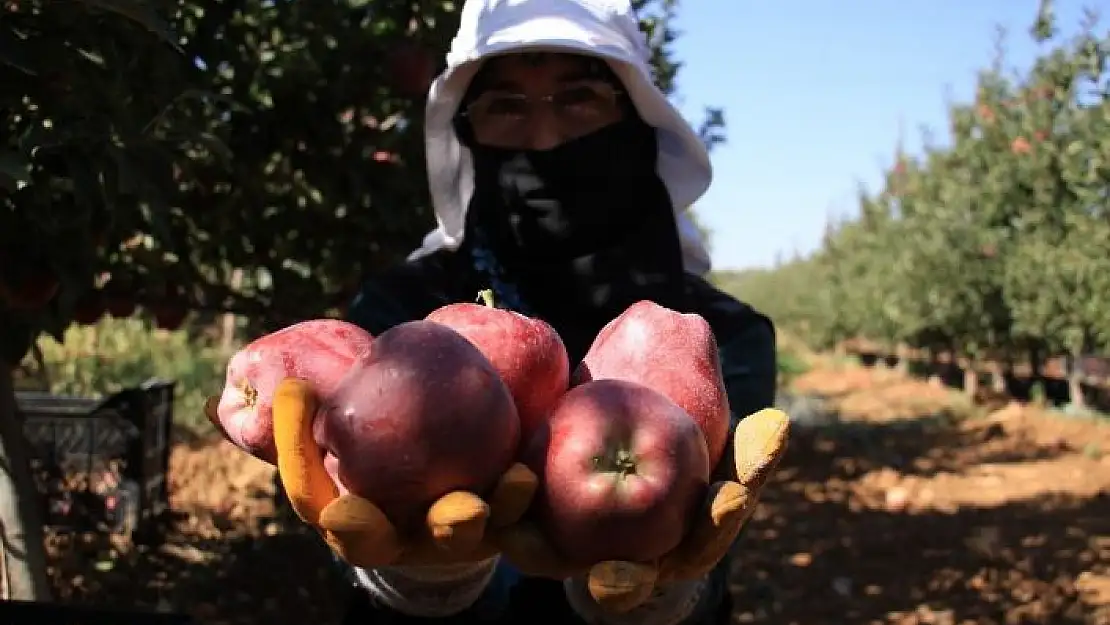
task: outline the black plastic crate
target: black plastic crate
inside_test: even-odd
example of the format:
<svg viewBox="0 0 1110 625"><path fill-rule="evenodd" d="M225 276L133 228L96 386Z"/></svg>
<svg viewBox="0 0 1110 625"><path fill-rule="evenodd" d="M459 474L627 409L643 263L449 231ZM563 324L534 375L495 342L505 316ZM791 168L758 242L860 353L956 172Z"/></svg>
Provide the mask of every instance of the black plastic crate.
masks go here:
<svg viewBox="0 0 1110 625"><path fill-rule="evenodd" d="M0 622L4 625L200 625L186 614L134 611L112 610L88 607L63 605L45 602L13 601L0 600Z"/></svg>
<svg viewBox="0 0 1110 625"><path fill-rule="evenodd" d="M175 382L151 380L135 388L126 389L102 400L56 395L39 392L16 392L17 405L24 420L24 433L29 445L32 470L43 499L43 517L47 526L63 531L108 531L128 535L140 542L155 542L161 538L163 523L168 513L168 468Z"/></svg>

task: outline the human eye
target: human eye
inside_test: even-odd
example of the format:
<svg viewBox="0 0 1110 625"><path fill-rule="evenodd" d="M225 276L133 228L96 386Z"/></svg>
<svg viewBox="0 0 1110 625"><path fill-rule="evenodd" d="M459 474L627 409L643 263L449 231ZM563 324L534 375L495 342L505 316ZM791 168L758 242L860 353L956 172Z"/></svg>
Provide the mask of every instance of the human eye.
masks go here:
<svg viewBox="0 0 1110 625"><path fill-rule="evenodd" d="M607 97L606 91L599 85L583 84L566 88L553 97L558 107L574 114L591 115L602 113L610 106L611 98Z"/></svg>
<svg viewBox="0 0 1110 625"><path fill-rule="evenodd" d="M487 96L484 100L481 110L484 115L495 117L519 117L525 115L527 111L527 105L524 98L518 95L512 94L498 94Z"/></svg>

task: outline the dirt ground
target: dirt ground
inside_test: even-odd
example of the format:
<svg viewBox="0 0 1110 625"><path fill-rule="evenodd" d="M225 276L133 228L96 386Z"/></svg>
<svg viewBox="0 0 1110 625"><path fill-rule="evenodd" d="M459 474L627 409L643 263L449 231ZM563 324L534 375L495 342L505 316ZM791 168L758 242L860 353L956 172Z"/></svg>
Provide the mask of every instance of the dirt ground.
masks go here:
<svg viewBox="0 0 1110 625"><path fill-rule="evenodd" d="M738 607L734 622L785 625L893 624L1110 625L1110 425L1013 406L992 412L973 409L947 391L885 371L821 367L795 380L794 392L823 396L836 415L834 422L796 430L789 453L740 544L734 586ZM270 469L222 442L179 443L172 459L173 504L178 521L163 547L141 551L100 539L50 539L56 589L67 601L180 610L196 614L200 623L297 625L334 622L343 587L314 535L282 529L272 518Z"/></svg>

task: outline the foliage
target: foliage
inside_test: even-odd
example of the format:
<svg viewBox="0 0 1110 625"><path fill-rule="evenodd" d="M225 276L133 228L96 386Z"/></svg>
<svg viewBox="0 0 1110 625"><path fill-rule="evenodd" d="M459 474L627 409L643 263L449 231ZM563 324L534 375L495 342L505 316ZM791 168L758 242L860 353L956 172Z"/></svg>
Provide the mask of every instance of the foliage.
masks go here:
<svg viewBox="0 0 1110 625"><path fill-rule="evenodd" d="M7 376L43 331L61 342L80 338L69 325L130 316L140 307L161 327L176 328L188 311L204 316L233 311L248 321L249 336L301 319L332 315L348 302L362 276L401 259L432 226L419 122L428 88L457 25L459 2L208 0L5 0L0 6L0 332L0 376ZM136 334L125 333L108 361L62 349L78 391L106 390L157 373L171 374L191 389L195 375L217 384L221 377L205 353L188 359L186 345L171 342L153 351L138 348ZM45 588L45 567L34 506L22 505L17 513L2 505L4 540L29 555L14 569L1 562L21 587ZM676 0L642 0L639 5L651 34L659 82L672 91L678 66L669 50L676 34L670 26ZM28 467L13 454L16 428L0 432L0 460L15 469L0 475L0 501L30 502ZM7 377L0 382L0 425L14 423ZM720 140L720 113L711 111L702 132L710 144ZM198 414L183 398L182 412Z"/></svg>
<svg viewBox="0 0 1110 625"><path fill-rule="evenodd" d="M778 386L781 388L789 387L793 380L809 371L810 367L806 361L794 351L779 347L777 355Z"/></svg>
<svg viewBox="0 0 1110 625"><path fill-rule="evenodd" d="M1110 36L1098 34L1093 17L1078 36L1063 41L1053 30L1050 4L1045 3L1032 36L1050 46L1027 73L1014 76L1004 70L1002 60L980 73L975 102L950 104L950 146L929 145L920 157L898 153L878 193L861 192L858 218L829 225L819 252L769 270L717 276L719 281L819 346L855 337L954 350L974 357L996 352L1077 353L1110 349L1110 223L1107 200L1110 183L1110 77L1105 66L1110 49Z"/></svg>
<svg viewBox="0 0 1110 625"><path fill-rule="evenodd" d="M400 3L377 0L272 3L267 0L123 0L62 3L47 0L16 0L6 3L0 30L0 121L8 132L0 147L0 329L0 359L17 363L40 329L59 339L70 320L94 320L105 308L125 317L139 305L158 315L180 316L183 310L244 313L254 323L253 332L305 318L330 315L347 302L362 275L396 262L415 247L433 223L427 194L420 120L427 90L457 25L459 3ZM657 80L668 93L675 93L680 63L673 57L675 0L637 0L636 5L652 44ZM722 142L723 113L710 109L700 128L708 145Z"/></svg>
<svg viewBox="0 0 1110 625"><path fill-rule="evenodd" d="M39 342L44 370L30 358L26 361L20 386L65 395L101 398L128 387L134 387L152 377L176 381L175 423L195 432L209 432L210 425L202 413L206 397L220 393L223 382L223 370L230 354L226 349L197 341L184 330L169 331L152 329L151 323L140 318L120 319L105 318L92 326L72 326L66 330L62 343L45 336ZM45 378L47 388L41 388Z"/></svg>

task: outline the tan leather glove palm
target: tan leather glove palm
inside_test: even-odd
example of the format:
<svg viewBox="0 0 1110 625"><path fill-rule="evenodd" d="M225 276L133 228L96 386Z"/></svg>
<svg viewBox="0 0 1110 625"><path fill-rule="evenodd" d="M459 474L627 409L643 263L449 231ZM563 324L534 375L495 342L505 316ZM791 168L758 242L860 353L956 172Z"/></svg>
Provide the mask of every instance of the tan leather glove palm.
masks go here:
<svg viewBox="0 0 1110 625"><path fill-rule="evenodd" d="M627 562L615 561L598 563L586 570L568 565L546 541L536 527L528 523L507 526L501 531L498 541L505 557L526 575L563 579L586 575L593 598L607 611L624 612L633 609L648 599L657 583L700 578L713 569L729 550L744 524L755 510L760 491L785 451L789 430L789 419L782 411L766 409L749 416L739 423L735 431L732 446L737 479L713 483L704 506L683 542L673 551L655 562Z"/></svg>
<svg viewBox="0 0 1110 625"><path fill-rule="evenodd" d="M514 465L506 472L486 499L477 494L461 491L448 493L430 506L422 526L407 528L396 528L378 507L368 500L350 493L341 495L324 466L323 455L312 434L312 421L317 409L317 397L310 384L290 377L277 386L273 400L274 433L280 477L292 506L300 518L317 529L335 553L350 564L364 568L391 566L426 566L485 560L499 552L492 535L498 530L510 526L523 516L531 502L537 486L537 476L523 465Z"/></svg>

